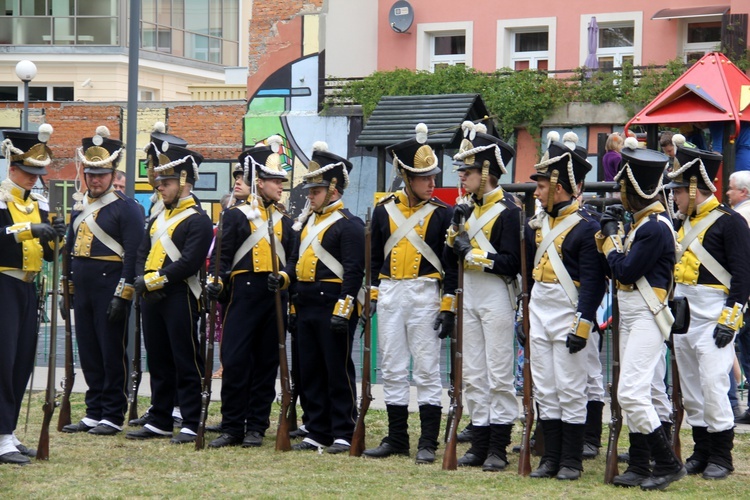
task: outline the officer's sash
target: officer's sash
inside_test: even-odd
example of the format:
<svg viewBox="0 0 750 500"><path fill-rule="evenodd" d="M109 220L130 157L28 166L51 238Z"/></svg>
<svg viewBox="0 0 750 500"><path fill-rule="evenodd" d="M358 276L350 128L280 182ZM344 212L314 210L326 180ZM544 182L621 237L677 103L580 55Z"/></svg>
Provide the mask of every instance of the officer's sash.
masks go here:
<svg viewBox="0 0 750 500"><path fill-rule="evenodd" d="M118 197L113 190L89 204L87 197L84 201L84 205L83 209L76 218L73 223L73 233L75 234L82 223L85 221L87 226L95 237L122 259L125 253L124 249L121 244L108 234L96 223L95 216L100 209L117 200Z"/></svg>
<svg viewBox="0 0 750 500"><path fill-rule="evenodd" d="M427 259L440 274L443 275L443 268L440 260L433 250L416 232L414 228L419 222L429 216L438 206L427 203L418 210L407 219L396 206L395 202L391 201L383 205L386 211L397 227L396 231L392 233L386 242L385 247L385 255L388 256L396 244L405 238L410 242L423 257Z"/></svg>
<svg viewBox="0 0 750 500"><path fill-rule="evenodd" d="M700 262L713 276L717 278L722 285L729 289L732 277L730 273L707 251L698 238L699 235L705 231L719 219L724 213L718 210L714 209L696 224L695 226L691 226L689 219L686 218L683 226L685 235L680 242L682 249L678 252L676 257L679 262L688 247Z"/></svg>
<svg viewBox="0 0 750 500"><path fill-rule="evenodd" d="M263 239L270 242L267 223L263 223L254 229L248 238L246 238L235 254L232 265L233 270L243 257L249 253L251 249ZM277 256L281 263L282 268L286 265L285 251L280 241L280 238L275 238L274 241ZM279 211L274 211L272 215L273 227L282 219L283 215ZM250 216L251 207L244 205L236 209L242 211L249 220Z"/></svg>
<svg viewBox="0 0 750 500"><path fill-rule="evenodd" d="M199 213L189 208L166 221L166 212L161 212L156 221L157 229L151 237L151 243L152 247L159 241L172 262L178 261L182 255L180 251L171 239L169 235L169 229L177 225L189 217ZM200 281L197 274L189 277L185 280L194 296L198 299L201 295L202 291Z"/></svg>
<svg viewBox="0 0 750 500"><path fill-rule="evenodd" d="M549 222L550 216L543 217L541 232L542 236L542 240L536 251L534 259L534 266L538 265L546 251L551 265L571 304L576 308L578 303L578 291L576 286L557 251L554 247L555 240L566 231L572 228L580 222L582 217L576 212L566 217L561 221L554 228L550 228Z"/></svg>

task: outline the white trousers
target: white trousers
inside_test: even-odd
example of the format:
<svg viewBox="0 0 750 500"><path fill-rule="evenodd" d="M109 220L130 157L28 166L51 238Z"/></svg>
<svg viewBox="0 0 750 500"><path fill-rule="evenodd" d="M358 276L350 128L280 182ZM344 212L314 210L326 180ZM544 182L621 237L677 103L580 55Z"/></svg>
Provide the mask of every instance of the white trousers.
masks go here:
<svg viewBox="0 0 750 500"><path fill-rule="evenodd" d="M490 424L512 424L519 414L514 384L514 313L506 284L499 276L479 271L467 271L464 278L463 371L464 391L467 408L473 424L477 426L486 426Z"/></svg>
<svg viewBox="0 0 750 500"><path fill-rule="evenodd" d="M660 426L660 417L655 408L652 395L652 386L659 363L663 361L663 353L664 339L652 314L638 290L632 292L617 290L620 316L620 358L621 366L619 382L617 390L617 399L627 420L629 431L648 435Z"/></svg>
<svg viewBox="0 0 750 500"><path fill-rule="evenodd" d="M565 344L568 334L575 319L576 310L571 304L562 286L558 284L536 282L533 287L529 304L531 364L536 400L539 406L540 419L549 420L561 420L566 423L577 424L585 424L587 399L586 390L588 373L586 348L572 355Z"/></svg>
<svg viewBox="0 0 750 500"><path fill-rule="evenodd" d="M441 342L433 326L440 309L439 283L435 280L425 279L412 279L410 280L382 280L379 286L377 313L378 317L378 349L380 353L385 403L391 405L408 406L410 386L408 377L410 360L413 360L412 377L416 386L418 404L441 405L442 386L440 379L439 362Z"/></svg>
<svg viewBox="0 0 750 500"><path fill-rule="evenodd" d="M587 343L583 351L585 354L585 360L587 375L585 392L587 397L587 401L596 401L603 402L605 397L605 392L603 384L603 375L599 349L601 335L596 331L592 330Z"/></svg>
<svg viewBox="0 0 750 500"><path fill-rule="evenodd" d="M728 374L734 363L734 350L731 343L720 350L715 344L713 333L725 302L726 296L722 290L699 285L693 286L677 284L675 294L687 297L690 305L690 328L686 334L674 336L674 340L684 406L688 423L692 426L705 427L712 433L725 431L734 427L733 412L728 398L729 382Z"/></svg>

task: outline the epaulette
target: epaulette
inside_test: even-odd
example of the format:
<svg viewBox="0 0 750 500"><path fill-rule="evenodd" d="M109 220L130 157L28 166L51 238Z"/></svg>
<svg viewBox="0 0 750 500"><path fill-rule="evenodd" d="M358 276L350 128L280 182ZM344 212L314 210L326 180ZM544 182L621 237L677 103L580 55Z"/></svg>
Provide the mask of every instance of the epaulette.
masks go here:
<svg viewBox="0 0 750 500"><path fill-rule="evenodd" d="M726 214L731 214L733 210L725 205L725 204L722 203L716 207L715 210L718 210Z"/></svg>
<svg viewBox="0 0 750 500"><path fill-rule="evenodd" d="M387 196L383 198L377 202L376 206L379 206L384 204L389 201L394 200L396 197L395 193L392 193Z"/></svg>
<svg viewBox="0 0 750 500"><path fill-rule="evenodd" d="M441 200L435 197L433 197L427 202L442 208L448 208L447 204Z"/></svg>
<svg viewBox="0 0 750 500"><path fill-rule="evenodd" d="M115 190L114 192L117 197L124 200L127 200L128 198L127 196L118 190Z"/></svg>
<svg viewBox="0 0 750 500"><path fill-rule="evenodd" d="M584 221L590 222L598 220L589 212L589 211L582 207L578 209L579 214Z"/></svg>
<svg viewBox="0 0 750 500"><path fill-rule="evenodd" d="M502 198L504 199L499 200L498 203L502 203L506 205L507 208L518 208L515 202L513 197L509 195L507 195Z"/></svg>
<svg viewBox="0 0 750 500"><path fill-rule="evenodd" d="M340 208L342 209L338 209L338 210L342 215L344 218L348 219L351 217L351 213L345 208Z"/></svg>
<svg viewBox="0 0 750 500"><path fill-rule="evenodd" d="M30 195L32 199L38 203L39 209L44 211L49 212L49 202L47 198L40 194L31 192Z"/></svg>

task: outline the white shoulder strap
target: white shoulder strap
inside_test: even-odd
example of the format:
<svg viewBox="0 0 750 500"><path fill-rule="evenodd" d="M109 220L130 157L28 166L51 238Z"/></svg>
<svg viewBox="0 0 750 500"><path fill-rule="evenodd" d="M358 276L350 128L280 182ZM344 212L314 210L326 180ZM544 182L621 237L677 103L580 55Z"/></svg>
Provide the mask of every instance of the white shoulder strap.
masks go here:
<svg viewBox="0 0 750 500"><path fill-rule="evenodd" d="M417 224L432 213L438 207L428 202L407 219L404 216L393 201L386 202L384 207L390 218L395 222L397 229L389 237L385 245L385 255L388 256L396 244L405 238L417 249L424 258L428 260L439 273L443 275L442 263L431 247L418 235L414 229Z"/></svg>

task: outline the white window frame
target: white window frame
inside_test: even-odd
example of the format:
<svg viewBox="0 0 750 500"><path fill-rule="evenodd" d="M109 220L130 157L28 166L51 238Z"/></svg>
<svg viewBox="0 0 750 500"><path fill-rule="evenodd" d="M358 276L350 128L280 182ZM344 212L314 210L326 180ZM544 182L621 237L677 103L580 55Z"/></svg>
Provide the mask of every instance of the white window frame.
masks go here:
<svg viewBox="0 0 750 500"><path fill-rule="evenodd" d="M434 71L434 62L442 63L442 60L435 60L433 55L434 43L435 36L448 36L465 35L465 58L461 61L456 57L446 58L445 62L449 64L463 63L466 67L471 67L473 63L473 21L466 21L464 22L430 23L422 23L417 26L417 40L416 69L426 71Z"/></svg>
<svg viewBox="0 0 750 500"><path fill-rule="evenodd" d="M548 70L554 70L556 67L556 56L557 40L556 36L557 18L555 17L542 18L510 19L497 21L497 36L496 69L507 68L514 69L514 64L516 61L527 60L527 57L522 58L514 57L515 39L515 34L519 32L531 32L548 31L548 48L547 52ZM531 52L526 54L539 54L542 52ZM530 62L530 68L537 68L535 63L533 67ZM538 57L539 60L544 57Z"/></svg>
<svg viewBox="0 0 750 500"><path fill-rule="evenodd" d="M643 12L639 11L631 12L607 13L593 13L581 14L580 19L580 40L579 65L583 66L588 54L588 25L592 16L596 17L598 26L607 25L628 25L632 23L634 30L634 37L632 50L633 62L634 67L642 65L643 20ZM614 56L614 67L621 66L622 56L630 54L623 50L625 48L618 48L616 49L604 49L604 52L597 51L597 57L604 56Z"/></svg>
<svg viewBox="0 0 750 500"><path fill-rule="evenodd" d="M688 24L695 23L722 22L722 15L716 16L703 16L684 19L681 19L678 30L678 35L680 56L684 62L687 62L687 53L699 52L708 53L717 50L721 44L721 40L715 42L687 43L688 29Z"/></svg>
<svg viewBox="0 0 750 500"><path fill-rule="evenodd" d="M54 101L54 87L61 87L72 88L75 96L75 85L68 83L41 83L37 84L32 82L29 86L30 88L46 88L46 101L31 101L34 102L71 102L69 101ZM21 83L18 87L18 102L24 102L26 98L24 91L24 85Z"/></svg>

